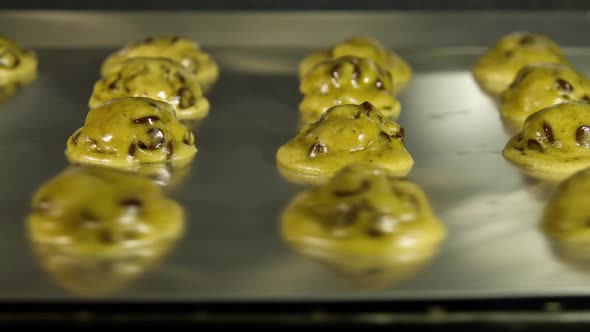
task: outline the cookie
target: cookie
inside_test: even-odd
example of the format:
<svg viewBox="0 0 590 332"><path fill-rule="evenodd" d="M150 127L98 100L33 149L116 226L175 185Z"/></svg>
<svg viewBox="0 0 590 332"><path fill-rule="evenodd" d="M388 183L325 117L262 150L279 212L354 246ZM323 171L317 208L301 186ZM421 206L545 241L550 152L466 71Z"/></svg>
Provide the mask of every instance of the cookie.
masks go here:
<svg viewBox="0 0 590 332"><path fill-rule="evenodd" d="M472 69L474 78L483 90L494 97L498 97L506 90L516 77L520 69L529 64L542 63L552 63L567 64L568 62L559 46L547 36L525 32L516 32L507 35L498 40L494 47L488 50L477 62Z"/></svg>
<svg viewBox="0 0 590 332"><path fill-rule="evenodd" d="M301 79L304 79L308 72L319 63L329 60L334 60L341 57L351 56L370 59L374 61L381 67L390 72L393 78L393 87L396 94L403 91L408 85L412 77L412 69L408 63L400 56L392 50L388 50L382 43L373 38L357 36L347 39L327 49L311 54L302 60L299 67L299 75Z"/></svg>
<svg viewBox="0 0 590 332"><path fill-rule="evenodd" d="M372 60L368 59L347 56L323 62L311 69L302 81L300 86L300 90L304 97L299 106L301 125L316 122L326 110L335 105L350 104L358 104L368 101L377 107L387 118L396 119L399 115L401 108L400 104L394 95L391 75Z"/></svg>
<svg viewBox="0 0 590 332"><path fill-rule="evenodd" d="M197 153L197 149L194 144L194 136L190 130L179 122L175 115L173 107L166 103L148 98L136 97L124 97L113 99L90 111L87 116L84 126L76 131L67 141L66 155L71 162L75 163L100 165L125 169L138 170L143 164L160 163L172 163L180 167L189 163Z"/></svg>
<svg viewBox="0 0 590 332"><path fill-rule="evenodd" d="M339 172L324 185L310 188L297 195L282 214L281 229L281 237L296 251L324 262L358 278L363 282L394 281L410 276L420 266L437 252L439 246L446 236L446 230L433 213L425 193L414 183L396 177L386 169L362 162L350 165ZM398 268L396 274L392 267Z"/></svg>
<svg viewBox="0 0 590 332"><path fill-rule="evenodd" d="M0 37L0 86L4 86L11 85L16 87L28 84L37 78L38 65L37 54L32 49L26 49L22 47L14 41L4 37Z"/></svg>
<svg viewBox="0 0 590 332"><path fill-rule="evenodd" d="M504 157L518 167L521 171L530 176L544 180L555 181L560 181L578 171L585 168L590 167L590 103L572 101L548 107L533 114L526 118L523 127L523 131L513 137L507 144L503 151Z"/></svg>
<svg viewBox="0 0 590 332"><path fill-rule="evenodd" d="M182 234L184 227L184 212L176 202L164 196L159 186L141 176L111 169L94 167L70 167L42 185L34 195L32 202L32 210L28 218L28 237L44 268L64 287L78 293L101 293L118 288L159 259Z"/></svg>
<svg viewBox="0 0 590 332"><path fill-rule="evenodd" d="M523 67L509 88L503 93L502 98L501 114L504 121L510 129L520 131L525 120L528 116L546 107L572 100L577 100L590 101L590 80L570 67L565 65L557 64L536 64Z"/></svg>
<svg viewBox="0 0 590 332"><path fill-rule="evenodd" d="M343 168L355 162L366 161L390 170L394 175L403 176L409 173L414 162L411 156L403 146L404 130L400 125L389 120L375 107L366 101L360 105L349 104L332 107L323 115L319 121L302 129L297 136L279 148L276 156L278 169L288 180L305 183L319 183L330 177Z"/></svg>
<svg viewBox="0 0 590 332"><path fill-rule="evenodd" d="M209 90L219 77L219 68L217 64L210 56L201 49L199 44L194 41L176 36L160 36L148 38L142 41L132 42L122 49L110 55L104 62L101 69L102 76L107 76L116 65L130 58L139 57L161 57L170 59L185 67L188 72L194 75L204 91Z"/></svg>
<svg viewBox="0 0 590 332"><path fill-rule="evenodd" d="M196 79L181 66L172 60L161 58L142 58L138 57L127 60L118 65L114 65L110 72L95 83L93 92L89 102L89 108L95 108L109 100L120 97L145 97L166 102L174 107L178 119L185 120L205 118L209 110L209 102L202 94L200 86Z"/></svg>

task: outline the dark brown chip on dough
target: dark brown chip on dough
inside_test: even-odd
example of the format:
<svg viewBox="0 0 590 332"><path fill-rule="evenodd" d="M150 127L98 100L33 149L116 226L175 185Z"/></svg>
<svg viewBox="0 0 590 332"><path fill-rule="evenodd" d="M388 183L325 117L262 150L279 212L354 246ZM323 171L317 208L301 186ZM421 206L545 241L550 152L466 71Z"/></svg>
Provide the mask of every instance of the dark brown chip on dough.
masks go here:
<svg viewBox="0 0 590 332"><path fill-rule="evenodd" d="M161 118L157 116L148 116L144 117L133 120L133 123L138 124L147 124L152 125L156 122L162 121L161 120Z"/></svg>
<svg viewBox="0 0 590 332"><path fill-rule="evenodd" d="M574 89L572 85L567 81L561 78L558 78L556 81L558 89L562 91L569 92L573 92Z"/></svg>
<svg viewBox="0 0 590 332"><path fill-rule="evenodd" d="M535 37L529 34L525 34L527 35L522 36L520 40L519 39L519 44L525 46L525 45L529 45L535 42Z"/></svg>
<svg viewBox="0 0 590 332"><path fill-rule="evenodd" d="M311 158L313 158L319 155L320 155L324 154L328 152L328 149L326 145L322 143L314 143L310 148L308 152L308 156Z"/></svg>
<svg viewBox="0 0 590 332"><path fill-rule="evenodd" d="M136 156L135 155L137 149L137 145L135 143L131 143L128 150L128 155L132 156Z"/></svg>
<svg viewBox="0 0 590 332"><path fill-rule="evenodd" d="M590 102L590 97L588 95L584 95L581 100L585 102Z"/></svg>
<svg viewBox="0 0 590 332"><path fill-rule="evenodd" d="M383 131L381 131L378 135L379 140L383 143L387 143L391 141L391 136L386 133Z"/></svg>
<svg viewBox="0 0 590 332"><path fill-rule="evenodd" d="M511 50L505 50L503 54L505 58L511 58L514 54L515 53Z"/></svg>
<svg viewBox="0 0 590 332"><path fill-rule="evenodd" d="M530 149L538 151L543 152L543 148L542 146L537 140L533 139L529 139L527 142L527 147Z"/></svg>
<svg viewBox="0 0 590 332"><path fill-rule="evenodd" d="M99 222L99 218L89 210L85 209L84 209L80 212L81 220L84 224L98 223Z"/></svg>
<svg viewBox="0 0 590 332"><path fill-rule="evenodd" d="M178 42L180 39L180 37L178 36L174 36L171 38L171 42L174 43Z"/></svg>
<svg viewBox="0 0 590 332"><path fill-rule="evenodd" d="M157 128L153 127L155 128L150 128L147 132L148 135L152 138L153 142L149 147L150 150L154 150L158 149L163 145L165 141L165 137L164 133L161 129Z"/></svg>
<svg viewBox="0 0 590 332"><path fill-rule="evenodd" d="M577 144L581 146L590 147L590 126L589 126L584 125L579 127L576 131L576 140Z"/></svg>
<svg viewBox="0 0 590 332"><path fill-rule="evenodd" d="M181 109L185 109L193 106L196 102L196 101L195 97L193 93L190 89L186 87L183 87L178 90L177 95L179 98L179 106Z"/></svg>
<svg viewBox="0 0 590 332"><path fill-rule="evenodd" d="M168 160L172 159L172 158L174 154L174 146L172 142L173 141L169 141L167 145L167 152L166 159Z"/></svg>
<svg viewBox="0 0 590 332"><path fill-rule="evenodd" d="M546 122L544 122L543 125L543 129L549 143L552 144L554 143L554 136L553 131L550 125Z"/></svg>

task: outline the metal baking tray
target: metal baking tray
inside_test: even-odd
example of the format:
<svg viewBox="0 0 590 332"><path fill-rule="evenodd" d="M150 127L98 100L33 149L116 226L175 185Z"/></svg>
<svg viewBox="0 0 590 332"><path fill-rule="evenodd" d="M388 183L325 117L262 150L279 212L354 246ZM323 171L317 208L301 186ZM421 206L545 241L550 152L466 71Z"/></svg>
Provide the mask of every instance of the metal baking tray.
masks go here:
<svg viewBox="0 0 590 332"><path fill-rule="evenodd" d="M186 232L169 255L159 265L120 290L104 297L119 300L196 301L315 301L473 299L590 295L590 273L556 254L537 226L550 188L523 178L500 154L509 136L502 127L496 104L479 90L470 73L471 64L502 35L520 29L548 34L563 46L577 69L590 73L590 39L582 32L590 29L590 19L586 13L510 13L348 12L294 13L153 12L145 13L0 11L0 32L38 51L40 66L39 79L0 107L0 209L4 215L0 224L0 260L5 263L0 276L0 300L71 300L80 298L56 284L42 270L26 238L25 221L33 194L41 184L67 167L64 153L66 138L85 121L89 96L104 56L130 41L158 34L177 34L196 39L221 65L221 78L209 96L212 107L209 118L195 131L199 153L189 176L169 194L182 204L188 216ZM371 35L397 51L414 67L415 75L409 89L400 97L404 108L399 121L406 130L406 146L417 162L409 177L426 191L437 215L446 226L450 235L432 261L409 279L383 287L366 289L319 263L292 251L281 240L278 232L280 213L302 188L282 180L275 166L275 151L297 132L297 107L300 100L296 67L303 56L353 35Z"/></svg>

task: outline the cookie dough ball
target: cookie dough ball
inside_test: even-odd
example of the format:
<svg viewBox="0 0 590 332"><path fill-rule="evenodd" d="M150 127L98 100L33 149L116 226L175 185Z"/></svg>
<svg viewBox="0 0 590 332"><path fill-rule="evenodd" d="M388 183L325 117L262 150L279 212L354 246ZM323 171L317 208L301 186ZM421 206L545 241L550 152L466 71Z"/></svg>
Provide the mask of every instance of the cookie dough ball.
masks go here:
<svg viewBox="0 0 590 332"><path fill-rule="evenodd" d="M506 90L515 78L519 70L525 66L530 64L541 63L555 63L568 64L559 46L549 38L543 35L536 34L525 32L516 32L508 35L500 39L493 48L487 51L473 67L473 74L475 79L483 90L493 96L500 96L502 92Z"/></svg>
<svg viewBox="0 0 590 332"><path fill-rule="evenodd" d="M131 43L124 48L116 52L108 57L103 64L101 71L103 76L105 76L110 73L114 66L130 58L139 57L161 57L170 59L185 67L188 72L194 75L204 91L208 91L218 79L219 75L219 67L209 54L206 53L201 49L199 44L194 41L176 36L161 36L157 37L151 37L141 41Z"/></svg>
<svg viewBox="0 0 590 332"><path fill-rule="evenodd" d="M286 209L282 216L281 233L283 239L297 251L323 261L359 278L364 282L371 281L395 281L412 275L421 264L429 259L437 252L439 245L446 235L446 230L432 212L426 196L419 186L406 180L397 178L386 169L366 163L356 163L343 169L324 185L310 188L296 196ZM397 273L391 267L398 268ZM375 279L376 274L382 278Z"/></svg>
<svg viewBox="0 0 590 332"><path fill-rule="evenodd" d="M95 83L93 93L89 102L90 108L95 108L109 100L120 97L145 97L166 102L172 105L176 111L177 118L183 120L204 118L209 110L209 102L202 94L200 86L193 76L177 63L166 58L132 58L117 65L113 65L113 70Z"/></svg>
<svg viewBox="0 0 590 332"><path fill-rule="evenodd" d="M98 164L112 167L137 170L144 164L169 162L179 166L188 164L198 151L194 144L194 136L191 131L179 122L175 115L173 107L166 103L147 98L137 97L123 97L113 99L90 111L87 116L84 126L76 131L68 140L66 154L69 160L74 163L89 164Z"/></svg>
<svg viewBox="0 0 590 332"><path fill-rule="evenodd" d="M507 90L502 94L503 103L501 109L502 116L509 128L520 131L525 120L530 115L546 107L572 100L579 100L590 101L590 81L585 77L570 67L565 65L555 64L537 64L525 66L521 69L517 77Z"/></svg>
<svg viewBox="0 0 590 332"><path fill-rule="evenodd" d="M70 167L41 186L35 194L32 201L32 210L28 219L28 235L44 267L65 286L79 292L90 291L100 291L114 288L155 262L182 234L184 227L184 212L176 202L164 196L160 187L142 176L110 169L93 167Z"/></svg>
<svg viewBox="0 0 590 332"><path fill-rule="evenodd" d="M359 104L365 101L369 101L382 111L385 116L395 120L399 115L401 108L400 104L392 92L392 81L389 72L380 67L373 60L354 57L341 57L334 60L330 60L320 63L307 73L301 84L300 89L304 97L300 105L300 121L302 125L316 122L326 110L335 105L348 104Z"/></svg>
<svg viewBox="0 0 590 332"><path fill-rule="evenodd" d="M590 167L590 103L573 101L551 106L529 116L525 121L523 131L512 138L506 146L503 152L504 157L517 166L527 175L544 180L560 181L578 171L585 168Z"/></svg>
<svg viewBox="0 0 590 332"><path fill-rule="evenodd" d="M330 177L343 168L358 161L367 161L388 169L395 175L402 176L407 175L413 166L414 161L403 145L404 131L398 124L390 121L376 108L368 102L358 105L342 105L333 107L326 112L319 121L302 129L297 136L284 145L280 147L276 155L279 171L288 179L295 182L312 183L319 183Z"/></svg>
<svg viewBox="0 0 590 332"><path fill-rule="evenodd" d="M299 67L299 73L301 80L316 65L327 60L333 60L341 57L352 56L370 59L374 61L381 67L388 71L393 77L393 87L396 94L404 90L410 82L412 75L412 70L409 64L401 57L393 51L386 49L382 43L373 38L363 37L358 36L343 41L326 50L311 54L302 60Z"/></svg>
<svg viewBox="0 0 590 332"><path fill-rule="evenodd" d="M15 42L5 37L0 37L0 86L13 85L19 86L27 84L36 79L38 66L36 53L32 50L22 48L22 47Z"/></svg>

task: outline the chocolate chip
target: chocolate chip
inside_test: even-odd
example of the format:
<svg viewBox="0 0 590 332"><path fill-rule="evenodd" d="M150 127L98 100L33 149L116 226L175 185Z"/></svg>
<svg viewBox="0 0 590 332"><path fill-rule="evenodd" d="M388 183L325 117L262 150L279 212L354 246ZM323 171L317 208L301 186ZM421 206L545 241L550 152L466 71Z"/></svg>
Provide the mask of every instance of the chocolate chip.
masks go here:
<svg viewBox="0 0 590 332"><path fill-rule="evenodd" d="M172 142L173 141L169 141L167 145L167 150L166 159L168 160L172 159L172 158L174 154L174 146Z"/></svg>
<svg viewBox="0 0 590 332"><path fill-rule="evenodd" d="M111 244L115 243L115 239L114 234L110 231L106 229L102 229L99 233L99 237L101 242L105 244Z"/></svg>
<svg viewBox="0 0 590 332"><path fill-rule="evenodd" d="M374 238L379 238L385 235L381 230L374 228L368 228L366 231L366 233L369 237Z"/></svg>
<svg viewBox="0 0 590 332"><path fill-rule="evenodd" d="M162 130L154 127L147 130L147 134L152 138L153 142L149 147L150 150L154 150L158 149L164 144L165 140L165 136Z"/></svg>
<svg viewBox="0 0 590 332"><path fill-rule="evenodd" d="M89 223L97 223L99 222L99 218L90 211L85 209L84 209L80 212L81 220L82 222L86 224Z"/></svg>
<svg viewBox="0 0 590 332"><path fill-rule="evenodd" d="M350 196L359 195L370 189L371 185L369 181L365 179L366 180L363 180L358 188L351 190L335 190L332 192L334 196L339 197L345 197Z"/></svg>
<svg viewBox="0 0 590 332"><path fill-rule="evenodd" d="M340 66L341 68L340 64L337 64L333 66L332 67L330 70L333 78L338 79L340 75L339 74Z"/></svg>
<svg viewBox="0 0 590 332"><path fill-rule="evenodd" d="M143 43L151 43L155 40L154 39L153 37L149 37L145 39L144 38Z"/></svg>
<svg viewBox="0 0 590 332"><path fill-rule="evenodd" d="M138 140L137 145L140 149L144 150L148 149L148 147L144 142L140 141L139 142Z"/></svg>
<svg viewBox="0 0 590 332"><path fill-rule="evenodd" d="M569 92L573 92L574 89L572 85L567 81L561 78L558 78L556 81L558 89L564 91Z"/></svg>
<svg viewBox="0 0 590 332"><path fill-rule="evenodd" d="M368 115L373 109L373 105L367 101L366 101L361 104L362 108L365 112Z"/></svg>
<svg viewBox="0 0 590 332"><path fill-rule="evenodd" d="M172 42L170 43L175 43L179 41L180 39L180 37L178 36L173 36L170 41Z"/></svg>
<svg viewBox="0 0 590 332"><path fill-rule="evenodd" d="M121 205L128 208L139 208L143 206L143 201L138 198L132 197L134 198L130 198L124 199L120 201L120 205Z"/></svg>
<svg viewBox="0 0 590 332"><path fill-rule="evenodd" d="M118 73L117 77L108 85L108 89L110 89L112 91L117 91L119 90L118 83L120 82L121 78L121 73Z"/></svg>
<svg viewBox="0 0 590 332"><path fill-rule="evenodd" d="M136 151L137 147L135 143L131 143L128 150L128 155L133 156L135 156Z"/></svg>
<svg viewBox="0 0 590 332"><path fill-rule="evenodd" d="M362 211L372 211L372 208L366 200L362 200L353 204L352 204L347 208L343 210L338 210L333 218L330 220L328 225L331 229L336 230L350 226L355 223L358 218L359 213Z"/></svg>
<svg viewBox="0 0 590 332"><path fill-rule="evenodd" d="M181 109L185 109L191 107L196 103L196 99L193 93L188 87L184 86L185 87L182 87L178 90L177 95L179 99L179 106Z"/></svg>
<svg viewBox="0 0 590 332"><path fill-rule="evenodd" d="M378 138L384 143L389 143L391 140L391 136L386 133L383 131L382 131L378 134Z"/></svg>
<svg viewBox="0 0 590 332"><path fill-rule="evenodd" d="M504 51L503 55L505 56L503 57L510 58L514 55L514 52L511 50L506 50L508 51Z"/></svg>
<svg viewBox="0 0 590 332"><path fill-rule="evenodd" d="M588 95L584 95L581 100L585 102L590 102L590 97Z"/></svg>
<svg viewBox="0 0 590 332"><path fill-rule="evenodd" d="M526 34L520 38L519 43L519 44L524 46L525 45L529 45L533 43L535 41L535 37L529 34Z"/></svg>
<svg viewBox="0 0 590 332"><path fill-rule="evenodd" d="M353 69L352 78L356 80L357 79L360 77L361 73L361 69L357 61L353 61Z"/></svg>
<svg viewBox="0 0 590 332"><path fill-rule="evenodd" d="M157 116L148 116L144 117L133 120L133 123L138 124L147 124L152 125L156 122L162 121L161 120L161 118Z"/></svg>
<svg viewBox="0 0 590 332"><path fill-rule="evenodd" d="M147 100L146 103L152 107L155 108L160 111L161 110L159 105L156 103L150 100Z"/></svg>
<svg viewBox="0 0 590 332"><path fill-rule="evenodd" d="M378 90L384 90L385 88L383 82L379 79L377 79L375 83L376 86Z"/></svg>
<svg viewBox="0 0 590 332"><path fill-rule="evenodd" d="M82 131L79 132L72 137L72 141L74 145L77 145L78 141L79 136L80 138L81 132Z"/></svg>
<svg viewBox="0 0 590 332"><path fill-rule="evenodd" d="M391 136L400 139L403 144L405 137L405 130L402 126L398 132Z"/></svg>
<svg viewBox="0 0 590 332"><path fill-rule="evenodd" d="M554 143L554 136L553 131L551 127L548 123L544 122L543 125L543 129L549 143L552 144Z"/></svg>
<svg viewBox="0 0 590 332"><path fill-rule="evenodd" d="M308 152L308 156L311 158L313 158L319 155L320 155L324 154L328 152L328 149L326 145L322 143L314 143L310 148Z"/></svg>
<svg viewBox="0 0 590 332"><path fill-rule="evenodd" d="M583 125L578 128L576 132L576 139L577 145L583 146L586 147L590 147L590 126Z"/></svg>
<svg viewBox="0 0 590 332"><path fill-rule="evenodd" d="M186 79L184 75L182 73L178 72L177 71L176 76L181 84L184 85L186 85Z"/></svg>
<svg viewBox="0 0 590 332"><path fill-rule="evenodd" d="M543 152L543 148L542 146L537 140L533 139L529 139L527 142L527 145L528 149L536 150L542 152Z"/></svg>

